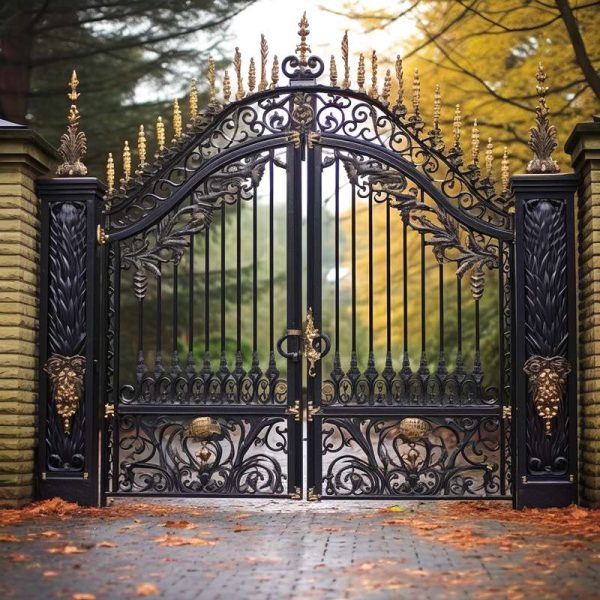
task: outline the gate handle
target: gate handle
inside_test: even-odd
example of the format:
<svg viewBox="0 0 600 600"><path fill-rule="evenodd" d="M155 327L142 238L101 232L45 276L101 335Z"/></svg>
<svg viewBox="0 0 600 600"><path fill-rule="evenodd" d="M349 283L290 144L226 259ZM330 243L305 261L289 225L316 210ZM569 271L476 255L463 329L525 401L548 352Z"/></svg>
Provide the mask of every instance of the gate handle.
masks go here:
<svg viewBox="0 0 600 600"><path fill-rule="evenodd" d="M309 366L308 373L310 377L316 377L316 363L329 353L331 346L331 340L326 334L322 334L315 326L312 308L309 308L303 330L297 329L289 329L286 334L278 340L276 346L279 353L283 357L297 362L304 352ZM284 351L282 347L284 342L289 338L294 336L301 337L301 343L299 351L290 352ZM324 342L324 348L320 347Z"/></svg>
<svg viewBox="0 0 600 600"><path fill-rule="evenodd" d="M309 366L308 373L310 377L316 377L316 363L329 353L331 346L331 339L325 334L323 334L315 327L312 308L309 308L307 314L303 336L303 348ZM323 341L325 345L324 348L321 348Z"/></svg>

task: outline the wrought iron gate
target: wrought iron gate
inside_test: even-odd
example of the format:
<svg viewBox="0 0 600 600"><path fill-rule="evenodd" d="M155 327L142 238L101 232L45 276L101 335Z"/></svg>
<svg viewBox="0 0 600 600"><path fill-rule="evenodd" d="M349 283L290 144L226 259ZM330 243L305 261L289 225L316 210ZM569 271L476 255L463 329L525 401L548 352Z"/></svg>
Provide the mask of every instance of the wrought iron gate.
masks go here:
<svg viewBox="0 0 600 600"><path fill-rule="evenodd" d="M460 107L456 106L450 142L445 142L440 123L442 104L438 86L433 97L433 124L427 129L421 113L420 80L415 71L410 111L405 104L402 60L396 62L394 88L390 69L379 86L377 56L371 55L370 83L366 79L364 55L360 54L355 89L351 86L347 35L342 42L342 80L331 57L328 86L317 83L325 68L322 59L309 53L306 19L301 20L297 53L273 64L267 79L268 48L263 36L258 83L254 60L250 60L246 92L238 50L234 60L236 90L233 102L230 76L225 72L221 99L217 98L214 63L208 65L208 107L199 113L195 81L189 95L189 123L183 131L181 109L174 101L172 144L167 147L164 121L156 122L157 152L148 160L143 126L138 135L139 168L132 173L129 145L123 150L123 177L116 187L113 158L109 155L104 213L97 230L102 285L97 378L103 414L101 495L226 495L325 498L505 498L512 494L512 449L526 447L511 436L515 389L515 326L513 272L523 266L514 256L514 212L506 149L501 162L500 192L496 190L491 138L480 166L480 137L476 122L471 129L470 160L465 157ZM550 461L565 452L543 440ZM557 413L539 413L550 428ZM568 475L550 470L553 481ZM290 85L279 85L280 70Z"/></svg>

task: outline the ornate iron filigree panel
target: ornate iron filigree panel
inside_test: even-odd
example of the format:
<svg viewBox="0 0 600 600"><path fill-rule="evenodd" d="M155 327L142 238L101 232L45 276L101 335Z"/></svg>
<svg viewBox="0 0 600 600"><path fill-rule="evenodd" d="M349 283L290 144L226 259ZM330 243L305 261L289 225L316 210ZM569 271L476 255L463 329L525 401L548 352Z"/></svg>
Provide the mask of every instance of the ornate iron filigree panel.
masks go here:
<svg viewBox="0 0 600 600"><path fill-rule="evenodd" d="M377 497L381 496L412 497L491 497L500 495L500 464L502 460L500 452L500 423L498 418L477 416L384 418L370 417L341 417L323 416L321 440L323 459L323 474L322 495L329 496Z"/></svg>
<svg viewBox="0 0 600 600"><path fill-rule="evenodd" d="M118 493L203 495L281 495L288 492L288 425L286 417L230 416L213 419L217 425L209 437L196 436L193 418L173 415L137 415L123 415L119 418L118 477Z"/></svg>

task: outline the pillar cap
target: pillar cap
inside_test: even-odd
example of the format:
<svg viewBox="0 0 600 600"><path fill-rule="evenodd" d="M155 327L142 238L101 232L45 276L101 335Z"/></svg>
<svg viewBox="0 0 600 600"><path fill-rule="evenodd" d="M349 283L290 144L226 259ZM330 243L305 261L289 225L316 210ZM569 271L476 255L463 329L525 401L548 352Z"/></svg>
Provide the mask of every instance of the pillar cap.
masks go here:
<svg viewBox="0 0 600 600"><path fill-rule="evenodd" d="M594 116L592 121L579 123L575 127L568 138L565 144L565 150L571 157L571 164L577 170L581 169L583 161L595 159L600 160L600 116Z"/></svg>

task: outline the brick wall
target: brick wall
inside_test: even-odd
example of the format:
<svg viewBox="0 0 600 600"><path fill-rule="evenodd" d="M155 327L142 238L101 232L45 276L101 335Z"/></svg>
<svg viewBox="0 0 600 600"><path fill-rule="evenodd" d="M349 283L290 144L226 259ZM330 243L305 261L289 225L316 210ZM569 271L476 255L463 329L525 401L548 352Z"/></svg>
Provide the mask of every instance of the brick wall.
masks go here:
<svg viewBox="0 0 600 600"><path fill-rule="evenodd" d="M571 154L573 166L580 177L578 192L578 220L579 338L580 462L580 498L583 505L600 507L600 122L578 124L566 144L566 150Z"/></svg>
<svg viewBox="0 0 600 600"><path fill-rule="evenodd" d="M34 184L37 177L48 172L55 159L54 150L45 142L26 128L19 128L4 123L0 125L0 506L13 506L23 504L31 499L33 490L34 454L36 443L36 418L38 365L37 361L39 248L39 210Z"/></svg>

